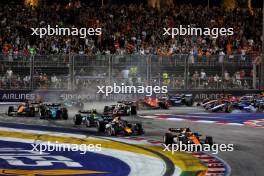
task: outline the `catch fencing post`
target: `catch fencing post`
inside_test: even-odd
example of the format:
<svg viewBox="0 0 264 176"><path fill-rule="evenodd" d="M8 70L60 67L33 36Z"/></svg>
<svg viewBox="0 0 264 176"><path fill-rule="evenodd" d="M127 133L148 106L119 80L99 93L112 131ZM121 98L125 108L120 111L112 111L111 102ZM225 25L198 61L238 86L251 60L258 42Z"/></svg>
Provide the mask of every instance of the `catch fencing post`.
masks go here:
<svg viewBox="0 0 264 176"><path fill-rule="evenodd" d="M72 90L74 89L74 63L75 55L70 53L69 54L69 76L70 76L69 80L70 82L69 89Z"/></svg>
<svg viewBox="0 0 264 176"><path fill-rule="evenodd" d="M261 80L260 85L260 89L263 90L264 90L264 2L263 0L262 14L263 12L262 25L262 54L261 65L261 69L260 82Z"/></svg>
<svg viewBox="0 0 264 176"><path fill-rule="evenodd" d="M112 85L112 76L111 72L112 68L112 64L111 59L112 61L112 54L110 54L108 58L108 80L110 85Z"/></svg>
<svg viewBox="0 0 264 176"><path fill-rule="evenodd" d="M32 90L33 92L34 86L34 54L31 54L30 57L30 90Z"/></svg>
<svg viewBox="0 0 264 176"><path fill-rule="evenodd" d="M253 63L253 81L252 85L253 89L256 89L256 71L257 73L256 64L254 61Z"/></svg>

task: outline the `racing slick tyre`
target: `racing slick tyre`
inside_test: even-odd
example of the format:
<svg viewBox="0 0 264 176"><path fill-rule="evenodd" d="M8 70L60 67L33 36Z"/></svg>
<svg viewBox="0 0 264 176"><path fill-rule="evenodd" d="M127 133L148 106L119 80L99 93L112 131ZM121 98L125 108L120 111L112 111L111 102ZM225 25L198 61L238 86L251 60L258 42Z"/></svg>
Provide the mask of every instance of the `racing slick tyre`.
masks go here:
<svg viewBox="0 0 264 176"><path fill-rule="evenodd" d="M98 132L105 132L105 123L103 122L98 122L97 125L98 127L97 128Z"/></svg>
<svg viewBox="0 0 264 176"><path fill-rule="evenodd" d="M163 139L165 141L163 141L165 145L173 144L173 135L169 133L165 133L165 135Z"/></svg>
<svg viewBox="0 0 264 176"><path fill-rule="evenodd" d="M44 109L40 109L40 119L44 119L45 118L45 114L44 116L45 113L45 110Z"/></svg>
<svg viewBox="0 0 264 176"><path fill-rule="evenodd" d="M76 116L75 114L74 120L74 124L77 125L81 125L82 123L82 116L78 114Z"/></svg>
<svg viewBox="0 0 264 176"><path fill-rule="evenodd" d="M205 144L209 144L211 147L213 144L213 138L210 136L206 136L205 140Z"/></svg>
<svg viewBox="0 0 264 176"><path fill-rule="evenodd" d="M194 104L193 99L194 98L185 98L185 105L188 106L193 106L193 102Z"/></svg>
<svg viewBox="0 0 264 176"><path fill-rule="evenodd" d="M110 108L109 106L105 106L104 109L103 113L104 111L104 114L109 112Z"/></svg>
<svg viewBox="0 0 264 176"><path fill-rule="evenodd" d="M52 114L50 110L46 110L44 114L44 119L52 119Z"/></svg>
<svg viewBox="0 0 264 176"><path fill-rule="evenodd" d="M161 109L169 109L169 104L168 103L160 102L159 105Z"/></svg>
<svg viewBox="0 0 264 176"><path fill-rule="evenodd" d="M34 107L30 107L29 110L29 117L35 117L35 108Z"/></svg>
<svg viewBox="0 0 264 176"><path fill-rule="evenodd" d="M105 129L106 134L109 136L115 136L116 135L115 130L113 127L109 127Z"/></svg>
<svg viewBox="0 0 264 176"><path fill-rule="evenodd" d="M133 131L136 132L137 135L141 135L144 134L144 130L143 129L142 124L138 123L136 123L133 128Z"/></svg>
<svg viewBox="0 0 264 176"><path fill-rule="evenodd" d="M224 112L229 113L231 113L232 109L231 106L227 106L224 108Z"/></svg>
<svg viewBox="0 0 264 176"><path fill-rule="evenodd" d="M136 106L131 106L131 115L137 115L137 110Z"/></svg>
<svg viewBox="0 0 264 176"><path fill-rule="evenodd" d="M45 117L45 108L41 106L39 112L40 110L40 119L44 119Z"/></svg>
<svg viewBox="0 0 264 176"><path fill-rule="evenodd" d="M91 123L89 119L86 119L85 123L86 127L90 127L91 125Z"/></svg>
<svg viewBox="0 0 264 176"><path fill-rule="evenodd" d="M12 112L14 112L14 107L13 106L9 106L8 109L7 115L10 116L12 116Z"/></svg>
<svg viewBox="0 0 264 176"><path fill-rule="evenodd" d="M68 112L66 108L62 108L61 116L63 120L67 120L68 118Z"/></svg>

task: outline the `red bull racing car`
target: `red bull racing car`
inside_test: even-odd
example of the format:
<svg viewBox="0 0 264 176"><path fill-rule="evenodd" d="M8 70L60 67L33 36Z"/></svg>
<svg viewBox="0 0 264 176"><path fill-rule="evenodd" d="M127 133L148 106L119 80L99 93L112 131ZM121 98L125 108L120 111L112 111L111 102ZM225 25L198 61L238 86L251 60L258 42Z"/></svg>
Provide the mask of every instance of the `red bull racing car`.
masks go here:
<svg viewBox="0 0 264 176"><path fill-rule="evenodd" d="M137 113L137 109L136 105L132 102L126 101L121 101L114 105L106 106L105 105L103 114L106 115L118 115L123 116L136 115Z"/></svg>

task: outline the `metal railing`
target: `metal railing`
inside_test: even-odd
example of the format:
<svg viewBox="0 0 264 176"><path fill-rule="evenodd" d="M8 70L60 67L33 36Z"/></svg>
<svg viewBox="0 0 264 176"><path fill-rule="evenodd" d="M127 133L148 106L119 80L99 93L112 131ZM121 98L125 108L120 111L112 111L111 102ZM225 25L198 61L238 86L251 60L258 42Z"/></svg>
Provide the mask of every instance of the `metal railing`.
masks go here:
<svg viewBox="0 0 264 176"><path fill-rule="evenodd" d="M65 90L82 89L88 89L98 84L103 85L118 83L122 83L133 85L166 85L169 89L181 90L204 89L259 89L260 67L254 65L250 56L235 55L231 57L214 55L210 56L194 56L186 54L178 54L170 56L146 55L141 55L137 54L131 55L88 55L66 54L58 54L56 55L33 55L29 56L17 55L0 55L0 89L61 89ZM201 76L203 71L206 75ZM255 79L252 78L255 73ZM241 71L241 75L237 74ZM228 73L228 79L226 78Z"/></svg>

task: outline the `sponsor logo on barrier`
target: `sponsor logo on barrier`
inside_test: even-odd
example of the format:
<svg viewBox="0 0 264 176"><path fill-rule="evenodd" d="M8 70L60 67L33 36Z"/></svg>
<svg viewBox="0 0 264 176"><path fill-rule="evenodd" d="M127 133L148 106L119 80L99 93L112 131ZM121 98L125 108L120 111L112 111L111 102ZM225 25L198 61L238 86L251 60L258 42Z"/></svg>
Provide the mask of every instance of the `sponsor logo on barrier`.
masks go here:
<svg viewBox="0 0 264 176"><path fill-rule="evenodd" d="M2 93L4 94L0 94L1 95L0 99L3 101L11 101L22 100L26 100L26 99L30 100L34 100L36 96L34 95L36 94L28 93Z"/></svg>
<svg viewBox="0 0 264 176"><path fill-rule="evenodd" d="M167 94L172 95L182 93L187 93L192 94L195 100L199 101L203 100L207 98L215 99L220 97L224 94L232 94L233 96L252 95L256 95L259 93L255 91L224 91L226 92L220 91L209 92L207 91L174 91L166 87L157 87L153 86L139 87L133 87L117 86L116 84L116 88L110 86L111 88L105 86L98 88L91 92L87 93L88 92L66 91L39 91L33 92L29 90L17 90L13 91L9 90L4 90L0 91L0 101L5 102L15 102L24 101L25 99L34 100L39 97L45 97L44 101L48 101L56 99L72 99L70 100L82 99L94 101L99 100L111 100L130 99L141 98L145 95L158 95ZM98 92L98 94L95 93ZM131 89L131 94L130 92Z"/></svg>

